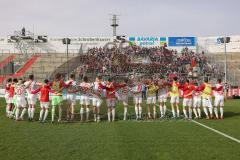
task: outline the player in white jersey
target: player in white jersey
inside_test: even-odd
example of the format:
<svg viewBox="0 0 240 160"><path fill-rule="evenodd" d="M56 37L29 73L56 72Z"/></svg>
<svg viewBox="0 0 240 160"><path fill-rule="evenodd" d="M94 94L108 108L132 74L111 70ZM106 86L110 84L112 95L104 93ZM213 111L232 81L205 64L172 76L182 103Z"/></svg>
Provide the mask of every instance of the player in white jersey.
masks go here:
<svg viewBox="0 0 240 160"><path fill-rule="evenodd" d="M93 111L94 119L95 122L99 122L100 120L100 107L102 103L101 94L102 96L103 91L100 86L99 84L100 84L104 85L102 81L102 77L101 76L97 76L95 82L94 81L92 85L93 87L93 92L94 92L92 100Z"/></svg>
<svg viewBox="0 0 240 160"><path fill-rule="evenodd" d="M136 120L141 119L142 111L142 106L141 108L142 100L142 94L141 96L142 88L142 84L139 78L135 83L132 89L131 90L131 91L133 94L135 106Z"/></svg>
<svg viewBox="0 0 240 160"><path fill-rule="evenodd" d="M25 112L26 112L26 103L25 96L26 88L22 79L19 79L15 89L16 101L16 107L17 105L16 112L16 119L17 121L22 120L23 120ZM20 115L20 116L19 118L19 113ZM21 112L21 115L20 113Z"/></svg>
<svg viewBox="0 0 240 160"><path fill-rule="evenodd" d="M160 118L164 118L166 114L166 110L167 94L167 87L166 82L162 79L161 78L158 82L158 98L159 104L160 114Z"/></svg>
<svg viewBox="0 0 240 160"><path fill-rule="evenodd" d="M198 87L197 86L196 84L195 89L193 93L193 111L196 119L201 118L201 108L200 110L201 104L201 92L197 90Z"/></svg>
<svg viewBox="0 0 240 160"><path fill-rule="evenodd" d="M70 93L70 90L75 88L75 90L77 86L77 82L75 80L75 74L71 74L70 77L70 79L66 82L65 83L70 86L68 87L67 92L67 104L68 102L67 107L67 120L73 121L74 119L74 113L76 102L76 93Z"/></svg>
<svg viewBox="0 0 240 160"><path fill-rule="evenodd" d="M128 110L127 112L128 106L128 94L129 90L128 81L127 77L124 81L124 83L121 89L120 90L120 100L122 101L124 108L124 116L123 120L127 120L127 118Z"/></svg>
<svg viewBox="0 0 240 160"><path fill-rule="evenodd" d="M37 100L37 95L35 94L31 94L32 89L33 90L35 90L39 87L38 86L36 82L35 80L34 82L34 75L32 74L29 75L29 80L24 83L24 84L26 87L27 94L28 108L28 118L29 120L33 120L34 117L35 107Z"/></svg>
<svg viewBox="0 0 240 160"><path fill-rule="evenodd" d="M222 84L222 80L220 79L218 79L214 89L214 94L215 98L214 103L214 110L216 118L217 119L219 119L218 112L218 106L220 110L220 118L223 119L223 115L224 99L224 86Z"/></svg>
<svg viewBox="0 0 240 160"><path fill-rule="evenodd" d="M89 108L90 102L90 98L89 91L91 88L92 87L90 83L88 83L88 77L85 76L83 79L83 81L84 82L80 83L80 87L84 89L84 90L81 94L80 99L80 103L81 107L80 110L81 121L83 121L84 109L86 110L86 121L90 120L89 119L89 114L90 110Z"/></svg>

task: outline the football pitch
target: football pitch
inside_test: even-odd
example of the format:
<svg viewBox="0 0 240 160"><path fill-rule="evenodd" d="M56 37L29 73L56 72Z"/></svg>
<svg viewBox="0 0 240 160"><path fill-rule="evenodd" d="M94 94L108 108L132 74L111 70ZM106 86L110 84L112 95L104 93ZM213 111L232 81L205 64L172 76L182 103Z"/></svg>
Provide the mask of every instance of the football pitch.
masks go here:
<svg viewBox="0 0 240 160"><path fill-rule="evenodd" d="M72 123L58 123L52 124L48 122L43 124L37 121L33 122L23 121L17 122L5 117L5 103L1 97L0 102L1 106L0 117L0 159L3 160L31 160L55 160L53 159L62 160L78 159L85 160L97 159L108 160L134 160L161 159L166 160L171 159L175 160L179 159L188 160L200 160L202 159L207 160L211 159L218 160L240 160L240 100L227 100L225 104L225 120L196 120L198 123L188 120L181 119L177 120L170 119L150 121L145 120L141 121L130 120L126 121L119 120L110 123L103 119L100 123L89 122L85 123L76 122ZM122 119L123 107L119 103L117 110L118 119ZM103 103L101 112L106 115L106 109ZM134 115L134 108L130 106L129 112ZM35 115L36 120L38 117L39 109ZM77 106L76 112L79 112L79 106ZM146 114L146 108L144 107L144 111Z"/></svg>

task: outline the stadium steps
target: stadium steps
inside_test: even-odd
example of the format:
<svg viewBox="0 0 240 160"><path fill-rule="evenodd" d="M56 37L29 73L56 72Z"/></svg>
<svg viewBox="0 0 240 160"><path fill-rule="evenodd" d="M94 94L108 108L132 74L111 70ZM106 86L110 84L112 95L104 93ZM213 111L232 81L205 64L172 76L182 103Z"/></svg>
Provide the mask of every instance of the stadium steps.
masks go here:
<svg viewBox="0 0 240 160"><path fill-rule="evenodd" d="M234 85L240 85L240 53L227 53L227 59L228 75L227 74L229 81L230 79L230 83ZM218 54L209 54L208 57L209 61L211 62L212 59L212 63L215 63L219 65L222 72L224 72L225 56L225 54L224 53Z"/></svg>
<svg viewBox="0 0 240 160"><path fill-rule="evenodd" d="M55 71L56 70L65 63L67 62L67 58L66 54L60 53L53 53L49 54L37 54L40 55L39 59L31 66L27 72L27 74L34 74L35 78L35 80L40 81L41 81L47 78L51 78L50 77ZM74 54L69 54L69 60L70 60L76 57L78 55Z"/></svg>
<svg viewBox="0 0 240 160"><path fill-rule="evenodd" d="M0 84L2 84L3 86L4 81L9 77L16 78L23 77L26 72L31 66L38 58L39 56L34 55L32 56L31 57L31 58L27 60L25 64L13 74L4 75L0 76Z"/></svg>
<svg viewBox="0 0 240 160"><path fill-rule="evenodd" d="M13 61L16 57L15 55L10 55L12 56L9 56L4 59L0 62L0 69L1 69L8 64Z"/></svg>

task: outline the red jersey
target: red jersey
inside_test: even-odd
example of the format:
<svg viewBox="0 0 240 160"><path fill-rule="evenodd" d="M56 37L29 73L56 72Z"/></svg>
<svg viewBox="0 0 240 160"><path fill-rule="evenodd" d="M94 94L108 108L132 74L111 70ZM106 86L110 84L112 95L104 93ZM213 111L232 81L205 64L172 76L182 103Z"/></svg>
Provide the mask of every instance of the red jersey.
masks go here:
<svg viewBox="0 0 240 160"><path fill-rule="evenodd" d="M187 83L185 84L184 84L182 88L183 92L183 98L185 98L189 99L193 97L193 92L195 89L195 88L192 84L188 83Z"/></svg>
<svg viewBox="0 0 240 160"><path fill-rule="evenodd" d="M5 92L9 97L13 97L14 95L14 85L12 84L6 84L5 91Z"/></svg>
<svg viewBox="0 0 240 160"><path fill-rule="evenodd" d="M43 85L42 87L37 89L38 90L33 90L32 89L31 94L35 94L39 92L40 92L40 102L49 102L49 95L51 91L51 89L49 85Z"/></svg>
<svg viewBox="0 0 240 160"><path fill-rule="evenodd" d="M104 87L102 84L99 84L99 87L103 89L106 89L106 98L109 99L117 97L115 95L117 89L126 86L124 85L113 84L112 82L108 82Z"/></svg>

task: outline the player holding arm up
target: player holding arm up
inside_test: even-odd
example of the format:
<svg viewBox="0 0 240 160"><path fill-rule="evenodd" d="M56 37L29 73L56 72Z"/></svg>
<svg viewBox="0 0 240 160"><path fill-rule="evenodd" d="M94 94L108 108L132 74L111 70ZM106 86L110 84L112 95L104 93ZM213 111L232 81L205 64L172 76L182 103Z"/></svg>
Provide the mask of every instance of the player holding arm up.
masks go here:
<svg viewBox="0 0 240 160"><path fill-rule="evenodd" d="M16 119L17 121L22 120L24 119L24 115L26 112L26 103L25 96L26 88L24 84L24 81L21 79L19 79L15 89L16 101ZM19 115L19 113L20 114L20 118ZM21 115L20 113L21 112Z"/></svg>
<svg viewBox="0 0 240 160"><path fill-rule="evenodd" d="M48 115L49 109L49 94L51 91L51 89L49 85L49 81L46 79L45 78L44 83L41 87L35 90L33 90L29 93L34 94L38 94L36 93L40 92L40 106L41 108L39 117L39 121L44 123L45 122Z"/></svg>
<svg viewBox="0 0 240 160"><path fill-rule="evenodd" d="M218 106L220 109L220 118L223 119L223 115L224 99L224 86L222 84L222 80L220 79L218 79L214 89L215 100L214 101L214 110L216 118L217 119L219 119L218 112Z"/></svg>

